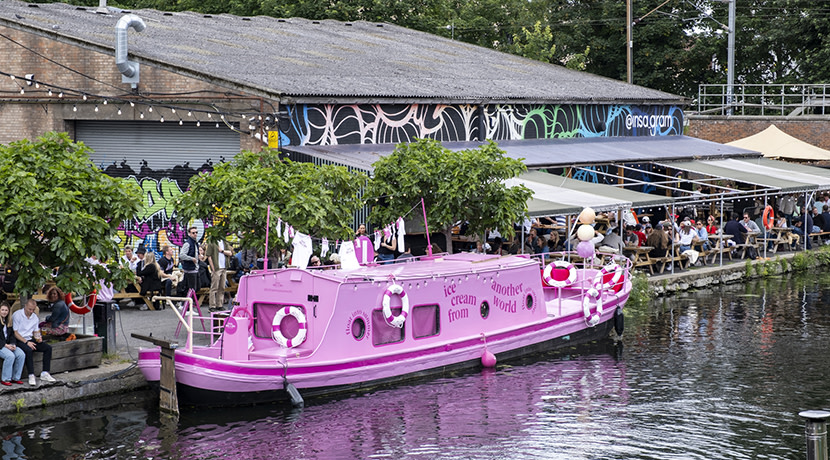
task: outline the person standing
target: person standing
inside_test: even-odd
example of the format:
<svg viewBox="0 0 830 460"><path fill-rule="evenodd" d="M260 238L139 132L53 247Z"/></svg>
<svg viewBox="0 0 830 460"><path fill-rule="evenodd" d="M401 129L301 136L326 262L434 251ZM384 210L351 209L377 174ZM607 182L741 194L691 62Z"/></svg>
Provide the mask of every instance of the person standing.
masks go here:
<svg viewBox="0 0 830 460"><path fill-rule="evenodd" d="M195 227L189 227L185 241L182 246L179 254L179 258L184 274L186 293L192 288L197 294L200 288L199 281L199 275L198 258L199 252L197 239L199 230Z"/></svg>
<svg viewBox="0 0 830 460"><path fill-rule="evenodd" d="M388 235L390 236L385 236L381 239L379 248L377 253L379 261L383 264L385 264L393 262L395 258L395 254L397 246L397 238L392 234Z"/></svg>
<svg viewBox="0 0 830 460"><path fill-rule="evenodd" d="M214 311L221 310L224 304L224 298L226 278L229 257L233 257L233 251L231 246L224 240L221 239L216 242L208 244L206 250L206 256L211 272L211 278L209 298L210 311Z"/></svg>
<svg viewBox="0 0 830 460"><path fill-rule="evenodd" d="M2 302L0 305L0 357L3 361L2 376L0 379L0 384L10 387L12 383L19 384L24 384L20 379L25 359L25 354L23 350L16 346L16 340L10 317L10 308L8 302Z"/></svg>
<svg viewBox="0 0 830 460"><path fill-rule="evenodd" d="M38 317L35 313L36 303L34 299L29 299L24 307L13 314L14 333L17 341L17 347L22 349L25 355L25 361L28 372L28 378L29 384L33 386L37 384L34 372L34 364L33 353L38 352L43 353L42 365L41 380L47 382L53 382L57 381L49 374L51 363L52 347L43 341L38 328L39 321Z"/></svg>

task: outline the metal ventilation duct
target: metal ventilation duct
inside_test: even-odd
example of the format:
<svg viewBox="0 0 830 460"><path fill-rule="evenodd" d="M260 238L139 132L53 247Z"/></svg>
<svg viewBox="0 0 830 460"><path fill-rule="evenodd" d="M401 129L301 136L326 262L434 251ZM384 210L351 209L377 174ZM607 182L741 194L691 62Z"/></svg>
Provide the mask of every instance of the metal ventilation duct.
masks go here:
<svg viewBox="0 0 830 460"><path fill-rule="evenodd" d="M139 63L127 60L128 51L127 36L127 30L131 27L138 32L142 32L146 27L144 21L137 16L132 14L128 14L120 18L116 26L116 36L115 57L116 65L122 75L122 83L131 83L134 89L139 81Z"/></svg>

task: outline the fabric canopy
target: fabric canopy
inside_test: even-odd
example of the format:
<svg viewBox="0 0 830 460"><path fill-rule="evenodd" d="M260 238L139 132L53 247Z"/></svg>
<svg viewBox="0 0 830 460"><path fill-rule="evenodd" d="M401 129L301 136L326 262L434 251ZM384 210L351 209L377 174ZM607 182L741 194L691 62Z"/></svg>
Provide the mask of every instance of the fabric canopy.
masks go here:
<svg viewBox="0 0 830 460"><path fill-rule="evenodd" d="M525 185L534 192L532 199L528 201L528 208L530 216L545 216L577 213L586 207L590 207L597 211L608 211L666 204L671 203L671 198L664 196L645 194L613 186L582 181L538 171L525 173L518 178L510 179L505 182L509 186Z"/></svg>
<svg viewBox="0 0 830 460"><path fill-rule="evenodd" d="M762 152L765 158L779 158L806 161L830 161L830 151L815 146L792 136L780 130L774 125L770 125L767 129L751 136L728 143L726 145Z"/></svg>
<svg viewBox="0 0 830 460"><path fill-rule="evenodd" d="M830 189L830 171L810 166L798 165L767 159L743 159L705 160L686 162L666 163L665 166L673 168L720 178L727 178L740 182L756 185L777 192L793 192Z"/></svg>

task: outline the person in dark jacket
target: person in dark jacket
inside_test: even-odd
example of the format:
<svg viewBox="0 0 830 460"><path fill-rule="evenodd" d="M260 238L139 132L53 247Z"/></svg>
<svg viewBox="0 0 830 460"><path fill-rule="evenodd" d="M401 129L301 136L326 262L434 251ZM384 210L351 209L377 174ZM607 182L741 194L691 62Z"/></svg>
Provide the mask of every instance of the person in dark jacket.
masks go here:
<svg viewBox="0 0 830 460"><path fill-rule="evenodd" d="M11 387L12 383L19 384L24 383L20 380L25 359L25 355L24 351L16 346L16 340L13 328L11 323L10 308L8 302L2 302L0 305L0 357L3 361L2 372L0 379L0 384Z"/></svg>
<svg viewBox="0 0 830 460"><path fill-rule="evenodd" d="M64 293L56 286L52 286L46 293L47 300L51 305L51 315L46 318L39 326L44 330L46 334L54 336L60 336L67 334L69 325L70 315L70 310L64 300Z"/></svg>
<svg viewBox="0 0 830 460"><path fill-rule="evenodd" d="M143 266L137 275L140 279L141 292L139 293L143 296L149 291L159 292L163 289L162 278L162 270L156 262L155 256L153 252L147 252L143 260Z"/></svg>
<svg viewBox="0 0 830 460"><path fill-rule="evenodd" d="M744 235L747 231L745 227L739 222L739 218L737 213L732 213L731 218L723 227L723 233L728 234L732 236L732 241L739 245L745 242Z"/></svg>

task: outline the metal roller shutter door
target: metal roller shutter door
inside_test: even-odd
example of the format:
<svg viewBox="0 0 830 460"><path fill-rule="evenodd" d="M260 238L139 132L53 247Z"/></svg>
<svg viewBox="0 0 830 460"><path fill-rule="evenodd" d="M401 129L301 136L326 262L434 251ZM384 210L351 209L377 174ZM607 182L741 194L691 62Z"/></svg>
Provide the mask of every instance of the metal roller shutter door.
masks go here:
<svg viewBox="0 0 830 460"><path fill-rule="evenodd" d="M155 171L167 170L172 171L175 166L189 165L189 168L199 168L209 161L215 163L231 160L240 150L240 135L221 124L219 129L213 124L204 123L198 127L193 123L185 123L179 126L178 121L163 123L157 121L147 122L123 121L76 121L76 141L82 141L95 152L91 156L94 163L104 169L111 165L121 165L125 163L137 173L145 166Z"/></svg>

